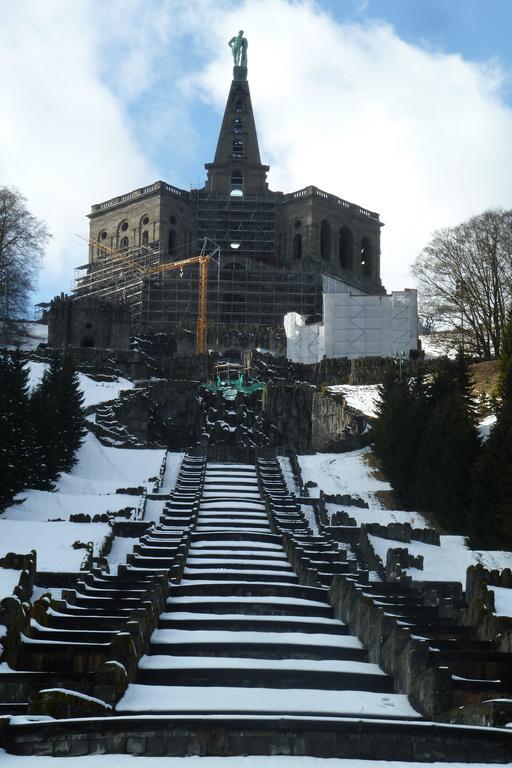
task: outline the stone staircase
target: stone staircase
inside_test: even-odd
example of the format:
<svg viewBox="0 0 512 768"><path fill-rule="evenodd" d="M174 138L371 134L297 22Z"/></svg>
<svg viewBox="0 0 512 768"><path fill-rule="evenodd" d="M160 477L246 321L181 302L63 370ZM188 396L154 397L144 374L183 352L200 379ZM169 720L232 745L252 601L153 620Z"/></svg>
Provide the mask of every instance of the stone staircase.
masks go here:
<svg viewBox="0 0 512 768"><path fill-rule="evenodd" d="M276 459L256 457L254 462L220 461L186 454L174 491L159 496L166 501L159 524L148 529L115 575L93 569L62 594L62 600L40 599L9 661L15 671L0 674L0 689L5 699L9 674L13 683L2 713L31 713L32 717L0 720L0 747L16 754L84 755L99 752L151 755L308 755L325 758L498 763L512 760L512 732L497 728L484 729L431 721L430 703L467 701L467 695L488 690L478 675L500 671L502 685L488 688L503 695L507 684L506 655L473 639L469 630L457 624L452 614L459 609L460 596L430 589L427 596L406 583L371 582L366 564L348 544L336 542L328 532L313 533L296 500L288 491Z"/></svg>
<svg viewBox="0 0 512 768"><path fill-rule="evenodd" d="M302 585L286 559L279 532L272 531L261 489L263 470L250 465L207 463L203 489L180 583L171 586L167 609L152 637L148 655L141 659L135 683L130 685L115 711L134 715L151 714L269 716L285 715L316 716L337 714L360 715L362 706L377 717L417 717L401 695L393 694L393 680L367 659L367 653L340 620L335 619L326 598L327 588ZM283 525L305 524L285 511ZM267 475L264 482L275 483L283 494L282 478ZM346 691L359 691L359 702Z"/></svg>

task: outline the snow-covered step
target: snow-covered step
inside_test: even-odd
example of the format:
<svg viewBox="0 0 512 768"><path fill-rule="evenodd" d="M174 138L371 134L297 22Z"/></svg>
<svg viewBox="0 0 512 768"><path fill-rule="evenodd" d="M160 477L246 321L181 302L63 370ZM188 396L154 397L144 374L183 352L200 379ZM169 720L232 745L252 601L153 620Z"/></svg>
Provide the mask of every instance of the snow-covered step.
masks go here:
<svg viewBox="0 0 512 768"><path fill-rule="evenodd" d="M347 626L338 620L328 617L292 614L284 615L276 615L270 614L258 615L234 612L230 613L199 612L194 610L191 603L189 611L171 611L163 612L160 617L159 628L232 630L269 631L298 631L312 633L347 634Z"/></svg>
<svg viewBox="0 0 512 768"><path fill-rule="evenodd" d="M249 596L254 597L267 596L301 598L325 601L327 590L317 587L309 587L302 585L257 582L251 583L241 581L217 582L202 581L193 583L183 583L172 585L169 600L176 596L204 595L209 597L216 596Z"/></svg>
<svg viewBox="0 0 512 768"><path fill-rule="evenodd" d="M419 713L413 709L405 695L389 693L376 693L364 691L339 691L300 689L277 689L233 687L209 687L206 692L203 686L167 686L132 684L115 708L118 714L181 713L215 713L222 714L235 713L241 716L255 714L307 714L311 716L328 716L379 717L388 720L396 718L420 719Z"/></svg>
<svg viewBox="0 0 512 768"><path fill-rule="evenodd" d="M265 565L266 568L281 569L286 569L291 570L288 561L275 558L260 556L256 556L252 553L248 554L245 559L241 559L240 552L237 557L234 553L232 557L224 557L220 556L214 557L210 557L206 556L202 557L192 556L187 558L187 567L206 568L210 566L226 568L237 568L246 569L255 566L253 565L261 566Z"/></svg>
<svg viewBox="0 0 512 768"><path fill-rule="evenodd" d="M192 533L192 541L190 547L191 552L197 550L207 551L211 549L222 549L226 551L233 551L243 547L244 550L263 551L272 551L283 555L282 543L274 543L280 541L280 537L272 534L260 535L247 539L240 537L239 532L237 537L225 538L217 532L212 536L199 538Z"/></svg>
<svg viewBox="0 0 512 768"><path fill-rule="evenodd" d="M189 549L189 562L220 559L224 561L234 560L242 558L247 558L251 560L267 560L275 562L283 561L289 563L284 553L272 550L235 548L229 549L214 549L198 548L192 545Z"/></svg>
<svg viewBox="0 0 512 768"><path fill-rule="evenodd" d="M163 655L235 656L251 658L271 658L338 659L367 661L367 653L357 638L349 635L334 635L325 633L311 633L272 631L254 631L158 629L153 634L150 646L150 655Z"/></svg>
<svg viewBox="0 0 512 768"><path fill-rule="evenodd" d="M279 597L273 594L269 595L253 596L249 595L237 596L230 594L219 597L210 595L207 597L196 595L177 596L173 591L167 601L167 611L182 611L188 609L198 612L219 614L232 612L246 614L250 616L284 616L295 615L332 618L332 608L323 601L290 597Z"/></svg>
<svg viewBox="0 0 512 768"><path fill-rule="evenodd" d="M137 683L153 685L171 684L175 686L215 686L261 688L286 688L365 691L393 693L393 680L383 673L377 665L365 662L336 660L327 660L317 661L306 659L264 659L201 657L174 657L166 655L144 657L139 664Z"/></svg>

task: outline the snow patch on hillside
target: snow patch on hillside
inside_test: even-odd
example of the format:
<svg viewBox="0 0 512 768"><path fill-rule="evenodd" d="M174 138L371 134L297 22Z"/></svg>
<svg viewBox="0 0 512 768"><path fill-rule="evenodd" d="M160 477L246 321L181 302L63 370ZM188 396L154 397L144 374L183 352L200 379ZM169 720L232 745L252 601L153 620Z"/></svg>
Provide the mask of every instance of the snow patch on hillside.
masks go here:
<svg viewBox="0 0 512 768"><path fill-rule="evenodd" d="M37 550L37 571L47 571L78 572L86 554L85 548L72 548L75 541L85 544L92 542L94 549L94 555L98 556L106 538L110 532L110 527L106 524L97 523L41 522L32 520L18 521L0 518L0 558L11 552L22 554L28 553L32 550Z"/></svg>
<svg viewBox="0 0 512 768"><path fill-rule="evenodd" d="M123 449L104 446L99 441L92 433L87 433L83 443L77 454L77 463L71 473L61 475L57 485L57 490L62 493L77 494L89 494L112 493L119 487L145 486L148 490L152 490L153 481L149 479L158 475L165 451L161 449Z"/></svg>
<svg viewBox="0 0 512 768"><path fill-rule="evenodd" d="M333 494L359 496L368 503L368 509L345 505L339 505L328 502L326 508L330 514L342 509L355 519L357 525L374 522L386 525L391 522L409 523L414 527L431 528L429 523L419 512L385 509L375 494L379 491L391 491L390 484L374 477L372 470L364 458L372 452L368 448L340 454L328 454L302 455L298 457L304 482L313 481L318 486L309 489L310 496L318 499L320 490L327 494Z"/></svg>
<svg viewBox="0 0 512 768"><path fill-rule="evenodd" d="M348 406L361 412L371 418L376 418L376 408L380 400L379 391L379 385L343 385L334 385L327 388L330 392L342 394Z"/></svg>
<svg viewBox="0 0 512 768"><path fill-rule="evenodd" d="M55 491L26 490L17 495L15 501L0 517L0 558L8 552L27 553L33 549L37 550L37 567L39 571L78 571L85 555L85 549L72 549L73 542L93 542L95 555L99 554L103 542L110 531L109 525L100 523L69 523L69 515L82 512L92 516L107 512L115 513L127 507L137 508L141 498L140 494L117 494L116 489L141 486L151 491L153 487L153 478L157 476L164 456L164 451L160 449L120 449L103 446L92 433L87 433L82 445L77 453L77 463L70 473L63 473L57 481ZM119 556L119 562L124 562L125 554L120 543L114 550L112 562Z"/></svg>
<svg viewBox="0 0 512 768"><path fill-rule="evenodd" d="M78 373L79 383L79 387L84 396L83 408L85 408L117 398L120 392L127 389L133 389L133 382L123 377L118 377L113 381L96 381L87 375L82 373ZM29 389L32 391L40 384L45 372L49 367L48 363L29 360L27 363L29 374Z"/></svg>
<svg viewBox="0 0 512 768"><path fill-rule="evenodd" d="M440 546L432 545L414 541L407 543L384 539L380 537L371 535L370 539L376 553L385 565L388 548L406 547L412 556L423 556L423 569L413 568L406 569L406 573L416 581L459 581L465 587L467 568L471 565L481 564L489 570L497 569L512 568L512 553L501 551L481 551L469 549L463 536L444 535L440 537Z"/></svg>
<svg viewBox="0 0 512 768"><path fill-rule="evenodd" d="M457 355L457 343L452 335L440 332L426 335L420 335L419 339L421 343L421 347L425 354L425 358L429 359L447 356L453 360Z"/></svg>

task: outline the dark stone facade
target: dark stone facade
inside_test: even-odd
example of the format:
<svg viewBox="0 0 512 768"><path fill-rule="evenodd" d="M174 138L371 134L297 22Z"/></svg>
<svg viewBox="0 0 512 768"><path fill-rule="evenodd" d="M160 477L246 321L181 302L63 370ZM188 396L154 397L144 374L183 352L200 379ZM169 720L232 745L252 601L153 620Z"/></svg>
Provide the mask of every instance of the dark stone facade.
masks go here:
<svg viewBox="0 0 512 768"><path fill-rule="evenodd" d="M48 316L48 341L50 346L54 348L74 347L127 350L130 344L131 324L131 318L129 308L126 304L101 301L92 297L75 300L64 297L53 299Z"/></svg>
<svg viewBox="0 0 512 768"><path fill-rule="evenodd" d="M213 162L206 164L207 177L203 188L186 191L159 181L93 206L89 215L91 241L88 264L82 267L74 297L100 296L107 301L125 300L131 308L132 329L163 332L193 331L197 314L198 270L196 265L149 274L146 267L158 267L196 255L205 236L220 247L219 265L210 264L208 283L209 347L222 352L222 331L241 332L240 345L244 350L251 347L252 327L282 327L283 316L291 310L318 320L322 312L323 275L341 278L348 286L365 293L383 293L380 277L380 215L312 186L290 193L269 190L266 178L269 168L261 162L246 69L236 66ZM80 336L66 330L67 315L53 309L51 345L80 344ZM265 348L278 352L271 338ZM116 345L120 340L115 331L111 336ZM105 317L100 314L95 321L102 325ZM133 269L135 261L144 269ZM112 257L112 251L126 256Z"/></svg>

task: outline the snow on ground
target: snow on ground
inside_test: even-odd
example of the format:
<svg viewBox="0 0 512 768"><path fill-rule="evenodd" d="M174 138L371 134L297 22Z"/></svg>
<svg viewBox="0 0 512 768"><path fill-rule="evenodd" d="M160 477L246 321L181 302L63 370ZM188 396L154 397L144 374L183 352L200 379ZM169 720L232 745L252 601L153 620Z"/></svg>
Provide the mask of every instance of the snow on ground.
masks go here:
<svg viewBox="0 0 512 768"><path fill-rule="evenodd" d="M116 489L141 486L151 491L154 483L148 479L158 475L164 452L160 449L153 450L121 449L103 446L93 434L87 433L83 443L77 454L77 463L70 473L62 474L56 484L56 490L52 492L29 489L17 495L16 500L22 503L12 504L0 518L0 557L8 552L25 553L34 548L37 552L37 567L39 571L78 571L85 555L85 549L73 550L72 545L76 540L85 543L92 541L97 555L103 541L110 530L108 524L88 523L69 523L69 515L80 512L92 515L107 512L116 512L129 507L136 508L140 501L140 495L116 494ZM112 562L114 566L116 557L124 563L125 557L121 551L123 545L115 542ZM59 518L65 522L56 522Z"/></svg>
<svg viewBox="0 0 512 768"><path fill-rule="evenodd" d="M37 553L37 571L52 571L73 572L78 571L87 551L83 548L74 549L72 545L76 542L87 543L92 542L94 546L94 555L99 555L103 543L110 531L110 527L106 524L95 523L39 522L33 520L17 521L0 518L0 557L4 557L7 553L12 552L20 554L29 553L33 548Z"/></svg>
<svg viewBox="0 0 512 768"><path fill-rule="evenodd" d="M123 449L104 446L99 441L92 433L87 433L83 443L77 454L78 462L70 473L61 475L57 485L57 490L62 493L77 494L94 494L113 493L117 488L126 487L144 486L151 492L154 483L148 479L158 476L164 453L163 449Z"/></svg>
<svg viewBox="0 0 512 768"><path fill-rule="evenodd" d="M478 424L478 428L479 434L482 440L483 441L487 440L489 436L491 430L496 421L497 418L495 414L491 414L485 418Z"/></svg>
<svg viewBox="0 0 512 768"><path fill-rule="evenodd" d="M95 495L91 494L70 494L29 489L19 493L16 497L16 503L7 508L0 519L13 520L33 520L46 521L69 520L69 515L81 513L93 515L104 513L115 513L128 508L136 508L140 497L126 494Z"/></svg>
<svg viewBox="0 0 512 768"><path fill-rule="evenodd" d="M508 588L490 586L489 589L494 592L495 606L495 613L499 616L503 616L512 617L512 589Z"/></svg>
<svg viewBox="0 0 512 768"><path fill-rule="evenodd" d="M356 409L372 419L377 417L376 409L380 400L378 389L380 385L333 385L328 388L330 392L343 394L349 407ZM496 420L496 415L490 415L485 418L479 423L478 428L482 440L486 440L492 427Z"/></svg>
<svg viewBox="0 0 512 768"><path fill-rule="evenodd" d="M144 520L153 522L158 523L162 514L163 514L166 502L165 500L154 500L148 499L146 502L145 514L144 515Z"/></svg>
<svg viewBox="0 0 512 768"><path fill-rule="evenodd" d="M103 382L97 381L82 373L78 373L79 386L84 396L84 400L83 404L84 408L117 398L120 392L124 390L133 388L133 382L123 377L118 377L113 381ZM48 367L48 363L33 361L28 361L27 365L29 372L29 389L33 390L41 383L44 373Z"/></svg>
<svg viewBox="0 0 512 768"><path fill-rule="evenodd" d="M384 526L394 522L411 524L413 528L431 528L430 523L419 513L414 511L394 510L378 507L377 502L373 505L370 505L370 509L366 509L353 506L342 505L342 506L330 503L325 504L327 511L332 514L341 509L347 512L355 521L358 526L371 523L378 523Z"/></svg>
<svg viewBox="0 0 512 768"><path fill-rule="evenodd" d="M4 568L0 568L0 602L4 597L12 595L14 588L18 585L21 573L21 571L19 570Z"/></svg>
<svg viewBox="0 0 512 768"><path fill-rule="evenodd" d="M440 536L440 546L425 544L421 542L415 542L406 543L385 539L371 535L370 540L376 552L385 564L387 550L391 548L406 547L413 556L421 555L424 559L423 570L415 568L406 569L407 574L417 581L459 581L465 589L466 571L469 566L479 563L489 570L496 569L512 568L512 552L494 551L473 551L468 548L463 536Z"/></svg>
<svg viewBox="0 0 512 768"><path fill-rule="evenodd" d="M327 509L331 514L343 508L351 516L355 518L357 524L376 522L385 525L391 522L408 522L414 527L429 528L429 524L419 513L385 509L375 495L376 491L391 491L391 486L387 482L377 479L373 476L371 468L364 459L370 452L369 448L338 454L319 454L298 456L304 482L312 481L317 483L317 487L309 488L310 497L317 498L321 489L328 494L349 494L353 496L359 496L368 503L370 509L362 509L354 506L327 504Z"/></svg>
<svg viewBox="0 0 512 768"><path fill-rule="evenodd" d="M376 418L376 407L380 399L378 389L380 385L334 385L327 388L330 392L343 394L348 406L358 410L369 417Z"/></svg>
<svg viewBox="0 0 512 768"><path fill-rule="evenodd" d="M133 764L134 768L423 768L425 763L394 761L366 760L333 758L328 759L305 756L276 756L190 757L149 757L134 755L116 754L102 755L95 754L81 757L66 756L65 761L65 768L124 768ZM43 756L37 757L28 757L7 754L0 749L0 757L2 768L55 768L57 758ZM489 764L475 763L435 762L428 764L433 768L489 768Z"/></svg>
<svg viewBox="0 0 512 768"><path fill-rule="evenodd" d="M117 566L126 564L127 555L133 553L133 547L141 541L138 537L134 538L130 537L115 537L111 550L107 556L108 564L109 562L110 573L114 574L117 573Z"/></svg>
<svg viewBox="0 0 512 768"><path fill-rule="evenodd" d="M318 485L309 489L310 497L318 497L321 489L328 494L344 494L359 495L367 501L374 504L378 503L374 496L375 491L386 490L391 490L389 483L376 479L372 474L371 469L364 460L364 456L370 452L368 448L344 453L320 453L312 455L299 455L298 458L304 483L313 481Z"/></svg>
<svg viewBox="0 0 512 768"><path fill-rule="evenodd" d="M19 349L27 351L31 351L36 349L40 343L47 343L48 339L48 326L41 323L26 320L17 322L15 331L17 335L16 343L10 343L6 345L8 349Z"/></svg>
<svg viewBox="0 0 512 768"><path fill-rule="evenodd" d="M143 486L152 491L153 483L149 478L158 475L163 456L163 449L122 449L103 446L92 433L87 433L83 443L77 454L77 463L69 473L62 473L56 484L56 491L52 492L28 489L18 494L15 498L16 504L11 505L0 519L8 520L37 520L41 521L54 520L59 518L67 520L70 514L81 513L93 515L106 512L116 512L127 507L137 507L141 496L128 494L117 494L116 489L121 488Z"/></svg>
<svg viewBox="0 0 512 768"><path fill-rule="evenodd" d="M295 494L298 494L297 484L296 484L289 458L283 456L279 456L278 459L288 492Z"/></svg>
<svg viewBox="0 0 512 768"><path fill-rule="evenodd" d="M453 338L442 333L433 333L426 335L420 335L419 339L421 343L421 347L425 353L425 358L429 359L447 356L452 359L455 359L457 352L457 345Z"/></svg>
<svg viewBox="0 0 512 768"><path fill-rule="evenodd" d="M375 491L390 490L390 484L373 477L371 469L364 459L369 449L340 454L321 454L298 456L304 482L315 481L318 487L310 488L311 497L318 497L321 490L329 494L345 494L358 495L369 503L369 509L361 509L357 507L327 503L327 511L331 514L343 508L355 520L357 525L374 522L386 525L391 522L408 523L417 528L427 528L431 527L420 513L385 509L375 495ZM499 551L472 551L467 546L463 536L441 536L441 547L415 542L405 544L373 536L371 538L377 553L385 564L387 550L391 547L407 547L412 555L422 555L424 559L424 570L409 568L406 573L416 580L460 581L465 588L466 570L472 564L480 563L489 570L496 569L512 568L512 553ZM310 524L315 528L312 510L305 507ZM508 607L499 610L512 612L512 598Z"/></svg>
<svg viewBox="0 0 512 768"><path fill-rule="evenodd" d="M44 374L48 367L48 363L39 362L33 361L28 361L27 365L28 371L28 382L29 390L31 391L38 387L42 379Z"/></svg>
<svg viewBox="0 0 512 768"><path fill-rule="evenodd" d="M162 484L162 491L168 492L174 489L176 484L182 461L185 455L185 452L167 452L166 462L166 466Z"/></svg>
<svg viewBox="0 0 512 768"><path fill-rule="evenodd" d="M319 535L319 529L313 507L307 504L301 504L301 509L314 535ZM338 507L335 508L338 509Z"/></svg>

